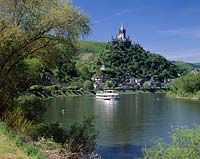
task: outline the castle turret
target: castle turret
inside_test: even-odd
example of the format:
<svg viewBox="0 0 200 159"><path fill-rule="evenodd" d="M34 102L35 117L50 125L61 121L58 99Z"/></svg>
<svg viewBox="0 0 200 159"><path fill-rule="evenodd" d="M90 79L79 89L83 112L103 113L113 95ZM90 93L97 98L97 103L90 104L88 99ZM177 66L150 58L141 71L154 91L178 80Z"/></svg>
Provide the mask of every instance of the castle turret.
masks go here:
<svg viewBox="0 0 200 159"><path fill-rule="evenodd" d="M126 39L126 30L122 24L119 30L119 34L117 38L119 39L117 40L120 40L125 41Z"/></svg>
<svg viewBox="0 0 200 159"><path fill-rule="evenodd" d="M112 41L110 42L114 45L121 44L125 46L125 47L129 47L133 44L132 43L129 36L128 37L127 39L126 35L126 30L122 24L121 27L119 29L119 34L115 37L117 38L113 38L112 36Z"/></svg>

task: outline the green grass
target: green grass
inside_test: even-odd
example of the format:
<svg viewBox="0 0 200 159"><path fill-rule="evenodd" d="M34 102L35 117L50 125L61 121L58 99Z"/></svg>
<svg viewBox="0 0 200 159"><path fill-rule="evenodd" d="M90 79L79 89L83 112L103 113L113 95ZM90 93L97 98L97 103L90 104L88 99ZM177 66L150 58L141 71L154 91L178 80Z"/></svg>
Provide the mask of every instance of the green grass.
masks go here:
<svg viewBox="0 0 200 159"><path fill-rule="evenodd" d="M5 159L47 159L47 158L40 154L39 150L32 144L30 143L23 143L20 138L20 137L15 134L6 127L4 123L0 122L0 158Z"/></svg>

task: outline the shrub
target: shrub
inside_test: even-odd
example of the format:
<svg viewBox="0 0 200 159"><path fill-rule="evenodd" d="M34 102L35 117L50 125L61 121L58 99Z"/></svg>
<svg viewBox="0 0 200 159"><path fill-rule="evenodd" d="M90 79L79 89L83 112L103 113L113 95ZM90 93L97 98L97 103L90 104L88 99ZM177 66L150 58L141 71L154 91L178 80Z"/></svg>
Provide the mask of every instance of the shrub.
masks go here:
<svg viewBox="0 0 200 159"><path fill-rule="evenodd" d="M108 79L105 83L105 88L108 89L115 87L114 86L114 85L113 81L109 80Z"/></svg>
<svg viewBox="0 0 200 159"><path fill-rule="evenodd" d="M7 111L3 114L2 119L7 125L9 127L18 132L24 133L25 132L30 129L30 128L32 124L32 122L26 118L25 114L23 110L20 108L18 107L12 111Z"/></svg>
<svg viewBox="0 0 200 159"><path fill-rule="evenodd" d="M61 127L59 123L42 123L40 124L39 124L33 127L31 132L30 133L31 136L36 140L38 140L43 137L47 139L50 139L51 138L56 142L64 144L66 140L67 136L67 132Z"/></svg>
<svg viewBox="0 0 200 159"><path fill-rule="evenodd" d="M77 86L69 86L65 88L68 90L73 90L71 91L75 90L79 90L79 87Z"/></svg>
<svg viewBox="0 0 200 159"><path fill-rule="evenodd" d="M38 91L38 92L42 92L42 85L31 85L33 86L29 86L31 87L29 88L31 92Z"/></svg>
<svg viewBox="0 0 200 159"><path fill-rule="evenodd" d="M18 104L24 112L25 113L25 117L30 120L36 122L40 122L44 120L43 118L44 114L44 113L46 110L46 108L42 102L40 98L32 94L25 94L21 96L17 99Z"/></svg>
<svg viewBox="0 0 200 159"><path fill-rule="evenodd" d="M67 142L69 145L70 150L73 152L82 152L86 153L94 150L94 149L96 145L97 136L98 134L95 128L94 122L94 116L90 116L92 117L84 118L84 119L81 124L76 123L71 126L68 137Z"/></svg>
<svg viewBox="0 0 200 159"><path fill-rule="evenodd" d="M193 128L184 127L174 128L173 129L171 137L171 144L166 143L162 140L159 140L154 143L152 147L144 147L143 150L144 155L144 159L195 159L200 158L200 148L199 150L200 144L200 126L197 126Z"/></svg>
<svg viewBox="0 0 200 159"><path fill-rule="evenodd" d="M50 96L51 96L56 92L54 91L58 90L58 86L56 85L52 85L50 86L42 86L42 92L47 95Z"/></svg>
<svg viewBox="0 0 200 159"><path fill-rule="evenodd" d="M90 80L86 80L83 85L84 90L92 90L93 88L93 84Z"/></svg>

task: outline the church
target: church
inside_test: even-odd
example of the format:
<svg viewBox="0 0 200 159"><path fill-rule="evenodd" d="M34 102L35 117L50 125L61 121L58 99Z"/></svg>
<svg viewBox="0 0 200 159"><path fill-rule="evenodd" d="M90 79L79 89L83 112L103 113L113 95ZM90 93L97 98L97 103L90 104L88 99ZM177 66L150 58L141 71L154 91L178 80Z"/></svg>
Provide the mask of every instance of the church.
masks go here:
<svg viewBox="0 0 200 159"><path fill-rule="evenodd" d="M119 27L119 32L117 36L114 38L112 36L112 41L109 42L113 45L120 45L118 44L125 46L126 47L130 47L132 44L132 40L131 42L129 35L127 38L126 34L126 30L122 24L120 28Z"/></svg>

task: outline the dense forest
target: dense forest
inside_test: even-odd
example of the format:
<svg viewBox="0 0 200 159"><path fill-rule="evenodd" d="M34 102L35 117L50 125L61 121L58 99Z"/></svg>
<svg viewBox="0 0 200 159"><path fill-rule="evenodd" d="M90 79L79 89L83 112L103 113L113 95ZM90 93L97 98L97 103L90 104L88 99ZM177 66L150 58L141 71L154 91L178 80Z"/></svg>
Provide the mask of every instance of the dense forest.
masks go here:
<svg viewBox="0 0 200 159"><path fill-rule="evenodd" d="M178 71L176 66L166 59L160 55L151 53L150 52L145 50L138 44L135 44L130 47L129 48L121 46L115 46L109 45L105 51L99 54L99 61L106 66L107 70L106 68L105 75L109 78L114 78L118 80L116 81L123 81L127 78L134 77L136 78L149 79L152 77L157 80L160 81L164 81L164 79L172 78L176 78L177 76Z"/></svg>

